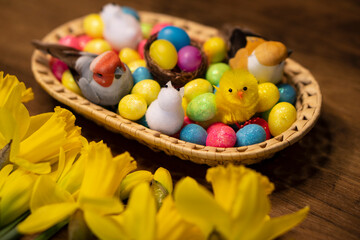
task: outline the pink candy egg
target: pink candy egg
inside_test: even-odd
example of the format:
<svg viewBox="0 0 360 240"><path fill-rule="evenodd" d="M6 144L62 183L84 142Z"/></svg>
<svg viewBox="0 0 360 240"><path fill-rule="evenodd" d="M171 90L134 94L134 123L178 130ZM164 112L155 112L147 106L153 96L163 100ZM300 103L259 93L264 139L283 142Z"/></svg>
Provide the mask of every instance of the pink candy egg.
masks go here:
<svg viewBox="0 0 360 240"><path fill-rule="evenodd" d="M178 52L178 60L177 64L182 71L188 72L192 72L198 69L201 63L202 59L201 53L199 49L193 46L186 46L181 48Z"/></svg>
<svg viewBox="0 0 360 240"><path fill-rule="evenodd" d="M138 45L137 50L141 58L144 59L144 47L147 41L147 39L143 39Z"/></svg>
<svg viewBox="0 0 360 240"><path fill-rule="evenodd" d="M234 146L236 142L236 133L230 126L218 124L216 126L212 126L212 130L211 128L209 132L208 130L208 135L206 141L206 146L221 147L225 148Z"/></svg>
<svg viewBox="0 0 360 240"><path fill-rule="evenodd" d="M79 50L81 49L79 45L79 41L78 41L77 37L70 35L66 35L68 36L65 36L61 38L60 37L59 44L75 48Z"/></svg>
<svg viewBox="0 0 360 240"><path fill-rule="evenodd" d="M152 35L158 32L163 29L163 28L167 26L171 26L171 24L169 23L157 23L159 24L155 24L152 29L150 33L150 35Z"/></svg>
<svg viewBox="0 0 360 240"><path fill-rule="evenodd" d="M207 133L209 134L211 132L215 129L215 130L222 126L227 126L227 125L221 122L217 122L212 124L207 128Z"/></svg>
<svg viewBox="0 0 360 240"><path fill-rule="evenodd" d="M91 40L94 39L87 35L81 35L77 37L78 43L80 50L83 50L85 45Z"/></svg>
<svg viewBox="0 0 360 240"><path fill-rule="evenodd" d="M63 73L68 69L68 66L62 61L56 58L52 58L50 61L50 67L52 71L52 72L56 78L60 81L61 81Z"/></svg>

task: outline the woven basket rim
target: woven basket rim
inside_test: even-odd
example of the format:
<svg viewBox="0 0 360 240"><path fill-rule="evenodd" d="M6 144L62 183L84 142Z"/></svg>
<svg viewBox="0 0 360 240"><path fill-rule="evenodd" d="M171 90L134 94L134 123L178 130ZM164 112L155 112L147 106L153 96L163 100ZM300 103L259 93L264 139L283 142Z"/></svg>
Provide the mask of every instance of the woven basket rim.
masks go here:
<svg viewBox="0 0 360 240"><path fill-rule="evenodd" d="M119 133L130 139L134 139L156 151L161 150L167 154L176 156L184 160L188 160L200 164L206 164L211 166L230 163L237 164L252 164L271 157L277 152L287 147L301 139L304 135L308 133L315 124L319 117L322 103L322 97L319 85L309 70L308 70L292 59L287 59L284 70L285 80L293 85L297 91L297 100L296 104L297 114L297 119L290 128L281 134L261 143L243 147L221 148L198 145L180 140L150 129L139 124L123 118L119 115L93 103L82 97L68 90L56 79L48 65L49 57L38 50L34 50L31 60L31 65L34 76L36 80L45 91L55 99L71 108L76 112L114 132ZM139 13L143 22L155 23L160 22L167 22L185 29L191 37L195 38L199 41L204 41L210 37L220 34L217 29L187 20L163 14L141 11ZM79 35L83 33L82 26L83 17L70 21L54 29L41 40L48 42L56 42L63 36L71 34Z"/></svg>

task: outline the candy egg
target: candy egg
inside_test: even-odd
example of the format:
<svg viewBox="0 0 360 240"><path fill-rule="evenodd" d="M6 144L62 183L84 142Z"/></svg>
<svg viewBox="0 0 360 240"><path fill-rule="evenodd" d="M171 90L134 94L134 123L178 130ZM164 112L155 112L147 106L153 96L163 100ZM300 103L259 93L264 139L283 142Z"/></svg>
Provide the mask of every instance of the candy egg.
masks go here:
<svg viewBox="0 0 360 240"><path fill-rule="evenodd" d="M256 124L262 126L266 133L266 140L270 139L271 137L270 130L269 132L269 127L267 121L262 118L258 117L254 117L256 118L253 118L245 122L241 127L241 128L247 125L252 124Z"/></svg>
<svg viewBox="0 0 360 240"><path fill-rule="evenodd" d="M258 112L263 112L268 110L272 108L278 101L280 97L280 94L278 89L275 84L274 84L270 82L265 82L267 83L262 83L258 85L259 100L258 107Z"/></svg>
<svg viewBox="0 0 360 240"><path fill-rule="evenodd" d="M146 120L146 116L145 115L138 120L136 122L148 128L149 128L148 124Z"/></svg>
<svg viewBox="0 0 360 240"><path fill-rule="evenodd" d="M67 69L68 71L68 66L62 61L57 58L52 57L50 63L50 65L52 72L57 79L60 80L62 79L63 74Z"/></svg>
<svg viewBox="0 0 360 240"><path fill-rule="evenodd" d="M144 59L144 47L147 41L147 39L142 39L144 40L141 40L137 47L137 50L141 58Z"/></svg>
<svg viewBox="0 0 360 240"><path fill-rule="evenodd" d="M178 51L178 60L177 64L182 71L187 72L192 72L198 69L201 64L202 60L202 56L200 50L197 48L193 46L185 46Z"/></svg>
<svg viewBox="0 0 360 240"><path fill-rule="evenodd" d="M127 119L136 121L137 120L144 116L147 109L147 104L145 99L141 96L137 94L128 94L120 100L118 107L118 111L120 115L121 116Z"/></svg>
<svg viewBox="0 0 360 240"><path fill-rule="evenodd" d="M66 88L71 91L80 95L82 95L81 91L74 79L70 71L71 70L66 70L63 74L61 80L61 81L65 88Z"/></svg>
<svg viewBox="0 0 360 240"><path fill-rule="evenodd" d="M264 129L264 128L259 125L255 124L249 124L240 129L236 134L237 141L236 142L236 146L246 146L256 144L262 142L266 140L266 133Z"/></svg>
<svg viewBox="0 0 360 240"><path fill-rule="evenodd" d="M103 39L94 39L92 40L91 40L85 45L83 50L86 52L88 52L100 55L100 54L105 52L111 50L111 47L109 43Z"/></svg>
<svg viewBox="0 0 360 240"><path fill-rule="evenodd" d="M141 59L141 58L138 52L135 50L131 48L123 48L119 53L119 57L122 62L128 65L130 62Z"/></svg>
<svg viewBox="0 0 360 240"><path fill-rule="evenodd" d="M277 86L280 93L280 97L279 102L288 102L294 105L296 98L296 92L294 87L288 84L281 84Z"/></svg>
<svg viewBox="0 0 360 240"><path fill-rule="evenodd" d="M201 78L197 78L199 79L195 79L187 83L184 87L184 96L188 101L189 102L197 96L202 94L205 93L210 92L210 94L213 90L213 88L209 81L206 80Z"/></svg>
<svg viewBox="0 0 360 240"><path fill-rule="evenodd" d="M188 102L186 98L184 96L182 99L182 107L184 111L184 112L186 116L186 111L188 104Z"/></svg>
<svg viewBox="0 0 360 240"><path fill-rule="evenodd" d="M77 37L79 46L81 51L82 50L83 50L86 44L91 40L93 39L89 36L85 34L83 35L81 35Z"/></svg>
<svg viewBox="0 0 360 240"><path fill-rule="evenodd" d="M104 26L103 22L99 14L90 14L86 16L83 21L83 28L86 34L91 37L96 38L100 38L103 36L103 32Z"/></svg>
<svg viewBox="0 0 360 240"><path fill-rule="evenodd" d="M226 53L226 46L225 42L222 38L218 37L214 37L210 38L204 43L203 48L204 51L207 56L210 63L220 62L225 59Z"/></svg>
<svg viewBox="0 0 360 240"><path fill-rule="evenodd" d="M148 39L150 36L151 30L153 26L152 24L148 23L141 23L141 27L142 33L143 38Z"/></svg>
<svg viewBox="0 0 360 240"><path fill-rule="evenodd" d="M160 91L160 87L159 83L153 80L149 79L145 80L143 80L135 84L131 92L133 94L137 94L142 96L146 101L147 105L151 105L149 104L156 99Z"/></svg>
<svg viewBox="0 0 360 240"><path fill-rule="evenodd" d="M79 41L77 37L70 35L66 35L68 36L65 36L59 39L59 44L71 47L79 50L81 49L79 45Z"/></svg>
<svg viewBox="0 0 360 240"><path fill-rule="evenodd" d="M153 79L153 78L149 70L145 67L141 67L143 66L139 67L134 71L132 75L133 75L134 84L135 84L145 79Z"/></svg>
<svg viewBox="0 0 360 240"><path fill-rule="evenodd" d="M132 73L138 69L140 67L146 67L146 63L144 59L137 59L139 60L135 60L131 62L128 64L127 64L129 68Z"/></svg>
<svg viewBox="0 0 360 240"><path fill-rule="evenodd" d="M161 39L155 41L151 44L149 52L150 56L156 63L160 67L168 70L174 68L177 62L178 58L176 48L169 41Z"/></svg>
<svg viewBox="0 0 360 240"><path fill-rule="evenodd" d="M230 67L228 64L222 63L215 63L210 65L206 73L206 79L213 85L217 86L224 72L230 69Z"/></svg>
<svg viewBox="0 0 360 240"><path fill-rule="evenodd" d="M221 147L225 148L234 146L236 142L236 134L234 130L229 126L225 125L218 125L214 127L213 126L213 130L209 132L206 141L206 146Z"/></svg>
<svg viewBox="0 0 360 240"><path fill-rule="evenodd" d="M217 122L212 124L207 128L207 133L209 134L211 132L215 130L221 126L225 126L227 125L221 122Z"/></svg>
<svg viewBox="0 0 360 240"><path fill-rule="evenodd" d="M193 143L201 145L205 145L206 143L207 134L206 130L202 127L196 124L192 124L194 123L186 125L181 131L180 134L180 139L184 141Z"/></svg>
<svg viewBox="0 0 360 240"><path fill-rule="evenodd" d="M136 20L140 21L140 18L138 12L134 9L130 7L126 6L122 6L121 9L123 13L131 15L135 18L136 18Z"/></svg>
<svg viewBox="0 0 360 240"><path fill-rule="evenodd" d="M296 117L297 113L295 107L291 104L287 102L280 102L275 105L272 109L269 115L268 121L270 132L272 136L276 136L284 132L285 131L296 121Z"/></svg>
<svg viewBox="0 0 360 240"><path fill-rule="evenodd" d="M209 120L214 117L217 109L216 107L215 96L213 93L205 93L196 97L189 103L187 107L186 114L191 120L196 121L205 121Z"/></svg>
<svg viewBox="0 0 360 240"><path fill-rule="evenodd" d="M158 23L154 25L150 33L150 35L152 35L159 32L161 30L165 27L170 26L172 25L170 23L166 23L162 22L163 23Z"/></svg>
<svg viewBox="0 0 360 240"><path fill-rule="evenodd" d="M186 32L186 31L178 27L172 26L166 26L160 30L158 34L157 39L163 39L168 41L172 43L176 49L176 51L178 51L182 48L186 46L190 45L190 38Z"/></svg>

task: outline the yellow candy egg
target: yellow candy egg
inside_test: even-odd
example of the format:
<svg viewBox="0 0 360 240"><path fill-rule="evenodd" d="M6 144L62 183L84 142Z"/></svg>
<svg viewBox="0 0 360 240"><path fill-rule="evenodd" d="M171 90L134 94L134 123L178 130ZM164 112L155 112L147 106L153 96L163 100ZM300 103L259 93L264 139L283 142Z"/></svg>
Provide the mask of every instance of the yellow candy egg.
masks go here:
<svg viewBox="0 0 360 240"><path fill-rule="evenodd" d="M279 101L280 97L280 93L278 89L275 84L268 82L265 83L262 83L258 85L259 100L257 113L258 112L264 112L270 109Z"/></svg>
<svg viewBox="0 0 360 240"><path fill-rule="evenodd" d="M135 84L131 92L133 94L137 94L142 96L146 101L147 105L148 105L156 99L159 93L161 88L159 84L159 83L154 80L149 79L145 79Z"/></svg>
<svg viewBox="0 0 360 240"><path fill-rule="evenodd" d="M135 50L131 48L123 48L119 53L120 60L124 63L128 65L130 62L141 59L141 58L138 52Z"/></svg>
<svg viewBox="0 0 360 240"><path fill-rule="evenodd" d="M200 78L196 79L195 79L187 83L184 87L184 96L189 103L193 98L194 98L199 95L209 92L213 92L213 88L210 82L204 79Z"/></svg>
<svg viewBox="0 0 360 240"><path fill-rule="evenodd" d="M155 41L151 44L149 51L150 57L154 60L156 64L160 66L161 68L169 70L175 67L178 58L176 49L173 44L166 40L160 39Z"/></svg>
<svg viewBox="0 0 360 240"><path fill-rule="evenodd" d="M203 49L211 64L212 63L220 62L225 59L226 53L227 50L225 41L222 38L218 37L213 37L204 42Z"/></svg>
<svg viewBox="0 0 360 240"><path fill-rule="evenodd" d="M118 111L120 115L121 116L127 119L136 121L137 120L138 120L145 115L147 108L147 104L145 100L141 95L135 94L128 94L121 99L118 106Z"/></svg>
<svg viewBox="0 0 360 240"><path fill-rule="evenodd" d="M109 43L103 39L92 39L94 40L90 40L84 47L84 51L100 55L101 54L107 51L112 50L112 49Z"/></svg>
<svg viewBox="0 0 360 240"><path fill-rule="evenodd" d="M81 91L74 79L72 74L71 74L70 70L66 70L62 75L61 81L65 88L66 88L71 91L80 95L82 95Z"/></svg>
<svg viewBox="0 0 360 240"><path fill-rule="evenodd" d="M276 136L282 133L288 129L296 120L296 117L297 113L295 107L291 104L287 102L280 102L273 107L269 115L268 122L271 135Z"/></svg>
<svg viewBox="0 0 360 240"><path fill-rule="evenodd" d="M182 107L184 111L186 117L186 111L188 103L187 99L184 97L182 99Z"/></svg>
<svg viewBox="0 0 360 240"><path fill-rule="evenodd" d="M99 14L90 14L86 16L83 21L83 28L86 34L91 37L96 38L101 38L103 37L103 33L104 25L102 20Z"/></svg>
<svg viewBox="0 0 360 240"><path fill-rule="evenodd" d="M146 67L146 63L144 59L139 59L137 60L132 61L128 64L127 64L131 72L134 73L135 70L140 67Z"/></svg>

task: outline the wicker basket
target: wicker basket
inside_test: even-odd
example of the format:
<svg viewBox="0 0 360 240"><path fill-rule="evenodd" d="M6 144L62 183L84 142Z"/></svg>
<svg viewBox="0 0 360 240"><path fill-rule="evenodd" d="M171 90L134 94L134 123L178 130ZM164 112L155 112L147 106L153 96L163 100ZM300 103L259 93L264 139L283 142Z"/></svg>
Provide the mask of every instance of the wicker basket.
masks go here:
<svg viewBox="0 0 360 240"><path fill-rule="evenodd" d="M35 49L31 60L32 70L37 81L52 97L65 104L80 114L112 131L119 133L130 139L134 139L156 151L163 151L167 154L176 156L184 160L189 160L201 164L206 164L211 166L230 163L239 164L252 164L271 157L277 152L300 140L315 124L320 114L322 99L320 89L318 84L310 72L299 64L290 59L286 59L284 82L292 84L297 89L297 100L296 104L297 114L297 119L289 129L280 135L258 144L243 147L223 148L219 148L199 145L187 142L165 135L123 118L117 114L92 103L86 99L68 90L55 78L50 69L48 64L50 57ZM185 29L192 38L200 42L204 41L210 37L218 35L218 30L193 22L178 18L165 15L146 12L140 12L142 21L154 24L158 22L167 22ZM68 22L52 31L42 40L46 42L56 42L62 37L69 34L83 34L82 18Z"/></svg>

